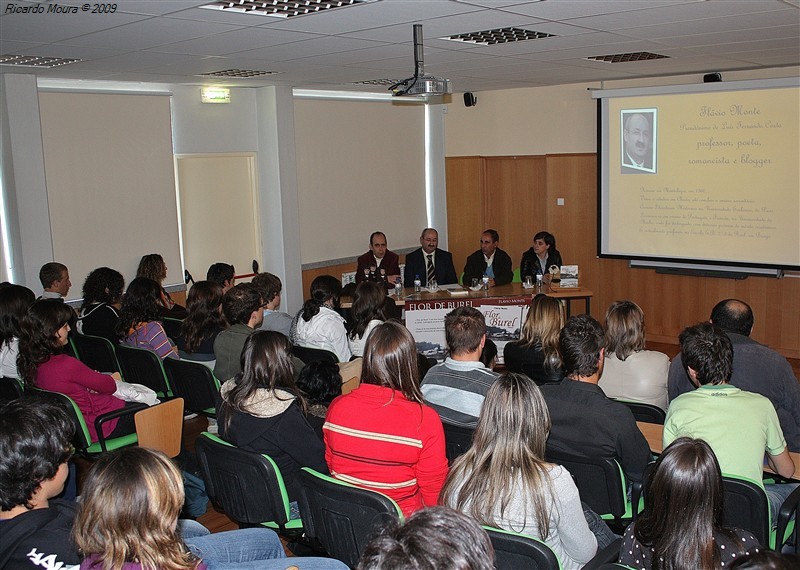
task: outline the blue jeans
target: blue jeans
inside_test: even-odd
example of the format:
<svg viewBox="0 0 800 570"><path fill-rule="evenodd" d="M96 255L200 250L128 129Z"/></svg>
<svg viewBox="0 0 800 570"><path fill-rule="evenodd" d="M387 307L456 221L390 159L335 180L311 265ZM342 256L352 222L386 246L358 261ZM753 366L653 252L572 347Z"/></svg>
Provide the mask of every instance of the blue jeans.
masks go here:
<svg viewBox="0 0 800 570"><path fill-rule="evenodd" d="M782 504L792 491L798 487L798 483L776 483L774 484L765 484L764 488L770 503L771 513L771 521L774 529L777 525L778 514Z"/></svg>
<svg viewBox="0 0 800 570"><path fill-rule="evenodd" d="M293 566L301 570L346 570L347 566L335 559L302 557L286 558L284 549L276 533L268 528L249 528L212 534L201 524L191 520L180 520L179 525L180 532L188 549L194 554L203 560L210 570L283 570Z"/></svg>

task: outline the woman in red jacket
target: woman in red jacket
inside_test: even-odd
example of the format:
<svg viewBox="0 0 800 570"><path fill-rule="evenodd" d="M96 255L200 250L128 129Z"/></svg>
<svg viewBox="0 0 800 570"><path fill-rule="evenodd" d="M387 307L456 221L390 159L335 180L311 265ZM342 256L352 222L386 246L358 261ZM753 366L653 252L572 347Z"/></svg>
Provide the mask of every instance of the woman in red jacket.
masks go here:
<svg viewBox="0 0 800 570"><path fill-rule="evenodd" d="M62 393L73 399L84 416L92 441L99 441L94 422L97 416L125 407L125 402L113 396L118 386L113 376L92 370L80 361L63 353L64 346L68 343L69 323L75 318L74 311L62 301L57 299L40 299L33 303L22 320L19 347L18 368L20 376L28 386L34 386L45 390ZM103 433L106 438L124 435L134 431L133 415L103 423Z"/></svg>
<svg viewBox="0 0 800 570"><path fill-rule="evenodd" d="M326 460L332 475L344 481L385 494L396 501L406 516L424 507L438 504L438 496L448 472L442 423L437 413L424 404L417 382L418 375L416 345L410 332L399 322L388 321L373 328L365 348L360 386L348 394L339 397L331 403L323 429L326 446Z"/></svg>

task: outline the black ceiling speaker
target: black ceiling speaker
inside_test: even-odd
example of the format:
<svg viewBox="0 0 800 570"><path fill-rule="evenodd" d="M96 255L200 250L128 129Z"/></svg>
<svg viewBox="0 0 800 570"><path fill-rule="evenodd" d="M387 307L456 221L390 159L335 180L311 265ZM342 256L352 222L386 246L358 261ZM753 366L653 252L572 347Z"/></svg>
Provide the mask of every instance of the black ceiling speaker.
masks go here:
<svg viewBox="0 0 800 570"><path fill-rule="evenodd" d="M703 79L704 83L722 82L722 78L721 73L717 72L714 73L704 74Z"/></svg>
<svg viewBox="0 0 800 570"><path fill-rule="evenodd" d="M464 100L464 103L466 107L472 107L476 105L477 103L477 99L472 92L465 92L463 96Z"/></svg>

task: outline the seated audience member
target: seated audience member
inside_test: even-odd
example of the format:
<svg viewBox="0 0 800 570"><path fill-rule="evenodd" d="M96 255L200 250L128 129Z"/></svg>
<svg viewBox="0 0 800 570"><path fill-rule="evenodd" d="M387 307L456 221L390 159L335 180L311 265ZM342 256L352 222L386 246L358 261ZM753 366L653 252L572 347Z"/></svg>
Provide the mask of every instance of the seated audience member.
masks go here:
<svg viewBox="0 0 800 570"><path fill-rule="evenodd" d="M357 566L358 570L407 569L494 570L494 551L487 532L472 519L452 509L444 507L431 507L416 512L402 524L398 521L392 522L367 544Z"/></svg>
<svg viewBox="0 0 800 570"><path fill-rule="evenodd" d="M344 318L336 312L342 287L339 280L329 275L317 276L313 281L310 288L311 298L305 302L302 309L295 317L292 324L291 339L294 344L305 347L326 350L336 355L340 362L347 362L352 356L349 346Z"/></svg>
<svg viewBox="0 0 800 570"><path fill-rule="evenodd" d="M598 384L609 397L655 405L664 410L667 410L667 378L669 366L669 358L661 352L645 350L645 326L644 313L638 305L630 301L616 301L609 306L606 315L606 355L603 374Z"/></svg>
<svg viewBox="0 0 800 570"><path fill-rule="evenodd" d="M120 304L124 287L124 277L117 271L107 267L99 267L88 274L83 286L83 303L78 315L76 327L77 331L82 334L103 337L114 344L118 342L116 327L120 318L117 308Z"/></svg>
<svg viewBox="0 0 800 570"><path fill-rule="evenodd" d="M378 325L370 335L365 349L360 386L351 392L336 399L329 407L326 421L323 427L325 442L325 456L332 475L344 481L385 494L396 501L405 516L426 506L435 506L448 469L442 423L435 411L422 403L422 396L417 385L417 356L415 342L409 331L399 322L389 321Z"/></svg>
<svg viewBox="0 0 800 570"><path fill-rule="evenodd" d="M227 568L278 570L294 566L298 568L347 568L341 564L328 559L300 558L287 561L280 541L273 531L263 528L242 529L182 540L178 517L184 502L184 487L180 470L162 453L138 447L128 447L101 456L92 466L86 480L73 532L74 541L87 558L80 565L81 570L149 570L156 569L185 570Z"/></svg>
<svg viewBox="0 0 800 570"><path fill-rule="evenodd" d="M40 269L39 274L40 282L43 288L43 293L41 298L50 299L64 299L68 293L71 285L68 268L63 264L56 262L45 263Z"/></svg>
<svg viewBox="0 0 800 570"><path fill-rule="evenodd" d="M533 246L523 254L520 267L520 277L524 283L526 277L530 276L533 282L537 280L536 276L540 275L544 276L548 275L551 266L556 266L560 268L563 264L562 258L560 253L556 247L556 240L553 235L545 231L536 233L533 239Z"/></svg>
<svg viewBox="0 0 800 570"><path fill-rule="evenodd" d="M758 393L770 400L774 406L790 451L800 452L800 384L787 360L775 351L750 338L754 320L752 308L741 300L728 299L719 302L712 310L710 321L719 327L728 336L733 346L733 369L730 380L730 384L745 391ZM692 391L694 387L686 373L680 353L672 360L669 371L669 400L673 400L681 394Z"/></svg>
<svg viewBox="0 0 800 570"><path fill-rule="evenodd" d="M568 471L560 466L548 463L544 460L545 446L550 428L550 419L546 405L538 387L523 375L511 373L499 377L487 393L471 447L455 461L441 494L442 503L465 513L483 524L533 536L545 542L556 554L566 570L578 570L596 554L599 539L601 548L611 543L616 537L597 514L582 506L578 491ZM592 521L592 530L586 521Z"/></svg>
<svg viewBox="0 0 800 570"><path fill-rule="evenodd" d="M161 287L149 278L137 277L130 283L122 301L120 312L120 320L117 326L117 334L124 344L153 351L161 358L179 358L176 346L167 335L160 321L159 299Z"/></svg>
<svg viewBox="0 0 800 570"><path fill-rule="evenodd" d="M0 290L0 377L13 378L18 378L17 361L19 350L20 322L35 299L35 293L26 287L10 284Z"/></svg>
<svg viewBox="0 0 800 570"><path fill-rule="evenodd" d="M490 387L498 375L484 366L480 359L486 338L485 318L481 312L471 307L458 307L445 316L445 336L450 353L443 363L436 365L429 369L422 382L421 389L425 402L435 409L444 422L469 427L476 425L484 397Z"/></svg>
<svg viewBox="0 0 800 570"><path fill-rule="evenodd" d="M523 373L539 385L561 382L564 377L559 349L559 334L565 323L565 313L563 305L557 299L538 293L533 298L525 321L522 327L519 340L507 344L504 348L504 362L507 369L512 372Z"/></svg>
<svg viewBox="0 0 800 570"><path fill-rule="evenodd" d="M497 363L497 356L498 352L496 344L490 339L486 339L480 358L480 360L485 367L494 371Z"/></svg>
<svg viewBox="0 0 800 570"><path fill-rule="evenodd" d="M702 323L682 330L679 338L682 354L682 362L696 390L683 394L670 403L663 431L663 446L667 446L680 436L704 439L714 452L723 473L747 478L761 486L765 454L770 467L782 477L791 477L796 469L788 450L775 409L769 400L759 394L744 391L729 384L733 365L733 348L730 338L717 326L711 323ZM764 488L770 500L773 520L776 520L781 504L797 484L765 484Z"/></svg>
<svg viewBox="0 0 800 570"><path fill-rule="evenodd" d="M282 284L280 279L276 276L270 273L260 273L253 278L252 283L259 291L265 304L263 315L263 321L259 330L271 330L279 332L289 337L291 333L292 318L288 313L277 311L281 303L281 298Z"/></svg>
<svg viewBox="0 0 800 570"><path fill-rule="evenodd" d="M604 360L604 333L599 323L588 315L578 315L568 319L559 336L559 349L563 362L565 378L562 382L544 384L541 389L549 410L552 426L547 446L555 450L587 457L608 457L618 461L629 481L641 481L645 468L651 459L649 445L637 426L634 417L628 407L607 397L597 383L603 372Z"/></svg>
<svg viewBox="0 0 800 570"><path fill-rule="evenodd" d="M796 554L784 554L768 551L760 551L757 553L739 557L728 567L733 570L795 570L800 567L800 555Z"/></svg>
<svg viewBox="0 0 800 570"><path fill-rule="evenodd" d="M80 558L70 536L77 507L75 503L54 498L61 493L68 475L68 461L72 454L72 438L76 429L63 409L58 405L37 397L26 397L9 402L0 408L0 530L0 568L43 568L37 562L47 559L51 561L47 567L56 568L80 564Z"/></svg>
<svg viewBox="0 0 800 570"><path fill-rule="evenodd" d="M219 262L211 265L208 270L206 280L217 284L221 286L223 290L223 294L235 285L235 269L233 265L225 263Z"/></svg>
<svg viewBox="0 0 800 570"><path fill-rule="evenodd" d="M664 450L656 463L645 490L644 510L637 520L626 528L620 552L620 563L639 570L650 570L654 568L689 568L703 570L726 568L739 557L759 551L759 542L749 531L722 528L723 497L724 493L720 467L710 447L701 439L680 438Z"/></svg>
<svg viewBox="0 0 800 570"><path fill-rule="evenodd" d="M485 275L489 277L489 287L510 284L513 278L512 263L510 256L504 251L498 247L499 235L496 230L488 229L481 236L481 248L469 256L464 269L463 282L464 286L470 286L472 279L481 279Z"/></svg>
<svg viewBox="0 0 800 570"><path fill-rule="evenodd" d="M217 337L226 327L226 322L222 313L223 287L213 281L199 281L192 286L187 297L187 316L181 324L181 333L175 340L181 358L198 361L209 361L215 359L214 344Z"/></svg>
<svg viewBox="0 0 800 570"><path fill-rule="evenodd" d="M218 419L221 437L238 447L252 452L268 454L276 463L284 479L290 501L297 502L299 495L299 473L302 467L309 467L324 473L328 472L323 444L305 418L307 403L294 383L290 342L284 335L273 331L257 331L247 337L242 354L243 371L223 384L220 391L221 401L218 411Z"/></svg>
<svg viewBox="0 0 800 570"><path fill-rule="evenodd" d="M234 286L224 295L222 301L222 312L230 328L217 335L213 347L216 360L213 372L218 379L223 382L232 378L242 371L241 357L243 348L247 339L261 324L263 317L261 296L254 285L247 283Z"/></svg>
<svg viewBox="0 0 800 570"><path fill-rule="evenodd" d="M64 347L68 342L69 322L74 315L72 309L61 301L50 299L40 299L31 305L21 323L18 365L19 374L28 386L61 393L73 399L83 415L92 441L99 441L94 421L99 415L126 407L126 403L114 396L118 384L113 376L94 371L78 360L63 353ZM106 438L124 435L134 431L133 415L107 421L103 426L103 433Z"/></svg>
<svg viewBox="0 0 800 570"><path fill-rule="evenodd" d="M302 370L297 381L297 385L308 403L306 418L322 441L324 435L322 430L330 403L338 396L342 394L342 380L338 365L328 361L321 360L309 362Z"/></svg>
<svg viewBox="0 0 800 570"><path fill-rule="evenodd" d="M160 254L147 254L141 258L137 271L136 278L145 277L154 281L158 284L160 289L159 302L159 306L160 316L181 319L185 318L187 309L173 302L169 294L163 286L163 282L167 275L168 267Z"/></svg>
<svg viewBox="0 0 800 570"><path fill-rule="evenodd" d="M394 287L395 280L400 277L399 262L399 255L387 249L387 240L385 234L379 231L371 233L369 251L358 258L355 279L357 284L369 280L384 282L387 287Z"/></svg>
<svg viewBox="0 0 800 570"><path fill-rule="evenodd" d="M420 237L421 247L406 255L404 271L404 287L413 287L415 278L419 278L422 286L427 288L429 280L432 276L438 285L454 284L458 282L458 277L455 271L451 253L438 248L438 231L432 228L425 228Z"/></svg>
<svg viewBox="0 0 800 570"><path fill-rule="evenodd" d="M384 300L387 298L385 288L378 283L366 281L361 283L356 287L351 312L350 322L347 327L349 346L352 355L358 357L363 356L363 351L367 339L373 328L388 319L384 311Z"/></svg>

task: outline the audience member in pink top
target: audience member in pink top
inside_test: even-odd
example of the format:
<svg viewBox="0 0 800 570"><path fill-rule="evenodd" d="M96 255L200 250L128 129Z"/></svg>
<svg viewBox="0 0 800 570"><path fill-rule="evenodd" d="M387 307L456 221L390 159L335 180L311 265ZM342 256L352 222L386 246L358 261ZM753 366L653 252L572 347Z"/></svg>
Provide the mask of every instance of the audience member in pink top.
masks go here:
<svg viewBox="0 0 800 570"><path fill-rule="evenodd" d="M33 303L22 320L20 337L18 367L20 375L28 385L65 394L74 400L84 417L93 442L98 440L94 422L97 416L125 407L125 402L113 396L116 389L116 381L112 376L94 371L78 360L63 353L63 347L68 343L69 323L75 316L71 308L60 300L42 299ZM131 417L121 420L111 420L102 426L105 437L122 435L134 431Z"/></svg>
<svg viewBox="0 0 800 570"><path fill-rule="evenodd" d="M131 346L152 350L158 354L160 358L179 358L176 346L167 335L159 321L159 300L162 288L156 282L144 277L137 277L130 284L122 301L118 333L123 342Z"/></svg>

